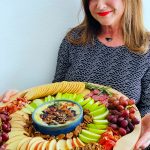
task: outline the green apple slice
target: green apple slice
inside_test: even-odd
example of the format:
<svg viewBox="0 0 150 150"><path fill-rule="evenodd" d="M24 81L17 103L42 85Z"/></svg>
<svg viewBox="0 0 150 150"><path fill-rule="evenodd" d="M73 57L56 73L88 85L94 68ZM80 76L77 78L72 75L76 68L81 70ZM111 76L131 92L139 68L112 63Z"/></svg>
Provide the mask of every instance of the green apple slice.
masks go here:
<svg viewBox="0 0 150 150"><path fill-rule="evenodd" d="M102 130L90 128L87 128L88 130L92 132L97 134L101 134L107 131L108 130Z"/></svg>
<svg viewBox="0 0 150 150"><path fill-rule="evenodd" d="M34 108L29 105L31 104L28 104L25 106L26 107L21 110L24 112L29 114L33 114L32 113L35 109Z"/></svg>
<svg viewBox="0 0 150 150"><path fill-rule="evenodd" d="M87 143L97 142L97 139L95 139L89 138L81 134L79 134L79 138L82 142Z"/></svg>
<svg viewBox="0 0 150 150"><path fill-rule="evenodd" d="M35 110L34 108L30 106L30 104L28 104L28 105L24 106L32 112Z"/></svg>
<svg viewBox="0 0 150 150"><path fill-rule="evenodd" d="M36 108L40 105L44 103L44 101L40 99L35 99L32 103L28 104L35 109Z"/></svg>
<svg viewBox="0 0 150 150"><path fill-rule="evenodd" d="M62 99L62 93L57 93L56 97L54 98L57 99Z"/></svg>
<svg viewBox="0 0 150 150"><path fill-rule="evenodd" d="M104 119L106 120L93 120L94 124L103 125L108 125L109 121L108 123L108 120Z"/></svg>
<svg viewBox="0 0 150 150"><path fill-rule="evenodd" d="M94 99L91 99L87 104L83 106L83 109L89 109L92 105L93 103L94 105Z"/></svg>
<svg viewBox="0 0 150 150"><path fill-rule="evenodd" d="M99 129L103 129L101 130L105 129L103 130L107 129L108 125L99 125L95 124L96 128Z"/></svg>
<svg viewBox="0 0 150 150"><path fill-rule="evenodd" d="M69 94L68 92L68 100L73 100L73 94Z"/></svg>
<svg viewBox="0 0 150 150"><path fill-rule="evenodd" d="M103 104L101 104L97 106L96 109L91 111L92 112L97 110L103 107L107 107Z"/></svg>
<svg viewBox="0 0 150 150"><path fill-rule="evenodd" d="M76 102L80 103L84 101L84 99L83 94L78 94L75 99Z"/></svg>
<svg viewBox="0 0 150 150"><path fill-rule="evenodd" d="M88 129L89 128L98 129L105 129L109 126L107 125L103 125L91 124L87 124Z"/></svg>
<svg viewBox="0 0 150 150"><path fill-rule="evenodd" d="M90 97L86 99L79 103L82 107L83 106L87 104L87 103L91 101L91 98Z"/></svg>
<svg viewBox="0 0 150 150"><path fill-rule="evenodd" d="M49 95L49 96L45 98L45 102L47 102L55 99L53 96Z"/></svg>
<svg viewBox="0 0 150 150"><path fill-rule="evenodd" d="M107 108L106 111L104 113L94 117L94 120L101 120L106 118L109 113L109 110Z"/></svg>
<svg viewBox="0 0 150 150"><path fill-rule="evenodd" d="M100 137L101 136L97 134L87 130L83 129L81 133L83 135L89 138L96 139L98 140Z"/></svg>
<svg viewBox="0 0 150 150"><path fill-rule="evenodd" d="M95 103L89 108L90 112L95 111L93 110L97 110L97 109L100 104L100 102L98 101Z"/></svg>
<svg viewBox="0 0 150 150"><path fill-rule="evenodd" d="M102 107L101 108L96 110L92 112L90 112L90 115L94 117L96 116L100 116L99 115L104 113L105 112L107 108L104 106Z"/></svg>
<svg viewBox="0 0 150 150"><path fill-rule="evenodd" d="M32 112L28 109L27 108L23 108L22 110L21 108L21 111L28 114L32 114Z"/></svg>
<svg viewBox="0 0 150 150"><path fill-rule="evenodd" d="M68 99L68 93L65 93L63 94L61 99L66 100L64 99Z"/></svg>

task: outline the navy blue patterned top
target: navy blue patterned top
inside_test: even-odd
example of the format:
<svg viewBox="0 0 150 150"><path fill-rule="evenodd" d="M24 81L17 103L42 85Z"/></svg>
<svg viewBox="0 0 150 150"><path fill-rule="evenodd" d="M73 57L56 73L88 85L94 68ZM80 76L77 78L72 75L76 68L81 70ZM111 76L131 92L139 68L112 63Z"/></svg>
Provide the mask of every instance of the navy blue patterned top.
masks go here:
<svg viewBox="0 0 150 150"><path fill-rule="evenodd" d="M101 84L110 86L126 95L130 98L134 98L136 100L137 106L141 112L142 116L150 111L150 51L147 53L142 55L136 54L132 52L125 46L113 47L109 47L100 42L96 37L93 44L79 45L73 45L67 41L66 37L61 44L60 49L58 55L57 65L55 77L53 82L59 82L64 80L69 81L83 81Z"/></svg>

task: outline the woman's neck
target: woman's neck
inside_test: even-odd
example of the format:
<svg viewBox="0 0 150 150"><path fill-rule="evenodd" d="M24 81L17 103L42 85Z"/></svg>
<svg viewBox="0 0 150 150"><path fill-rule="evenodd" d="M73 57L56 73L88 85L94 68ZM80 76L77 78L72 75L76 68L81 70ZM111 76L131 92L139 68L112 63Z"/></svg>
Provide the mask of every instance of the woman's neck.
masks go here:
<svg viewBox="0 0 150 150"><path fill-rule="evenodd" d="M119 35L119 37L123 35L122 32L121 28L118 26L102 26L101 31L101 35L107 36L111 36L113 38L114 37L118 37Z"/></svg>
<svg viewBox="0 0 150 150"><path fill-rule="evenodd" d="M103 43L108 46L110 46L114 47L124 45L123 35L122 30L119 26L102 26L101 28L101 32L98 37L99 40Z"/></svg>

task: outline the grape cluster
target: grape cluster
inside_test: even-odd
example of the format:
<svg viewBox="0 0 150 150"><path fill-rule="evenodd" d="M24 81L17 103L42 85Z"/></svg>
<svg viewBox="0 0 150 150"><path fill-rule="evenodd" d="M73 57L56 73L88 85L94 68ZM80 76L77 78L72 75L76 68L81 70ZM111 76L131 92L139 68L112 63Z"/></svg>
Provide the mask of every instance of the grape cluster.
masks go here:
<svg viewBox="0 0 150 150"><path fill-rule="evenodd" d="M6 147L4 143L9 139L8 132L12 131L11 130L11 125L9 121L10 121L10 119L9 114L5 111L1 112L0 113L0 150L5 150L6 148Z"/></svg>
<svg viewBox="0 0 150 150"><path fill-rule="evenodd" d="M112 129L117 130L119 131L120 135L124 136L125 135L133 131L136 124L139 124L139 120L135 115L136 108L132 105L135 104L135 100L131 99L125 99L124 97L120 97L119 99L114 98L110 98L108 101L108 108L110 112L107 118L110 123L109 125Z"/></svg>

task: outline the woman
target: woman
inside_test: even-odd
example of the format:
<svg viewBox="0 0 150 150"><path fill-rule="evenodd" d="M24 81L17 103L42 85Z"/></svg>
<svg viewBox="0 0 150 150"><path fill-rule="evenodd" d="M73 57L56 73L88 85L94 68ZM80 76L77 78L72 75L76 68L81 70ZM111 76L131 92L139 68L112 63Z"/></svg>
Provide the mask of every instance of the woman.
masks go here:
<svg viewBox="0 0 150 150"><path fill-rule="evenodd" d="M136 145L135 149L143 149L147 147L150 143L150 73L150 61L149 38L149 34L145 30L143 25L142 14L142 4L141 0L82 0L85 13L84 21L78 26L71 30L67 35L61 44L59 52L55 77L53 82L66 80L71 81L83 81L96 83L100 84L109 85L114 88L123 93L129 97L135 99L138 107L143 117L142 122L142 131L141 136L139 140ZM8 100L11 93L4 95L9 96L5 99Z"/></svg>

